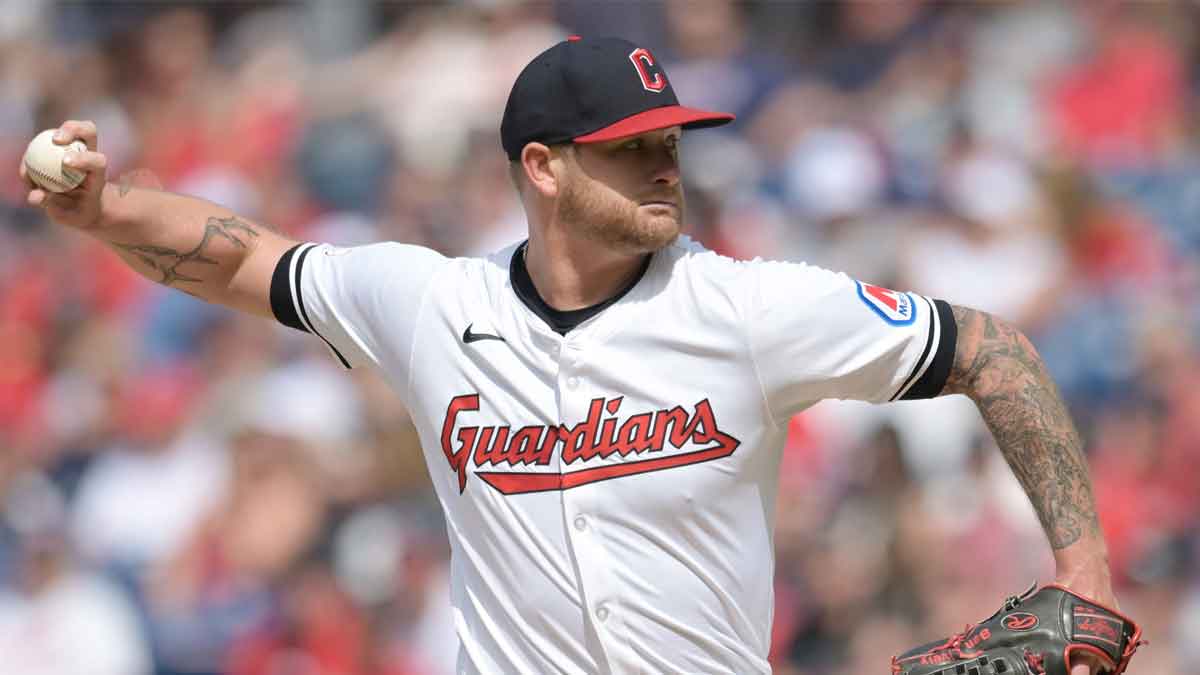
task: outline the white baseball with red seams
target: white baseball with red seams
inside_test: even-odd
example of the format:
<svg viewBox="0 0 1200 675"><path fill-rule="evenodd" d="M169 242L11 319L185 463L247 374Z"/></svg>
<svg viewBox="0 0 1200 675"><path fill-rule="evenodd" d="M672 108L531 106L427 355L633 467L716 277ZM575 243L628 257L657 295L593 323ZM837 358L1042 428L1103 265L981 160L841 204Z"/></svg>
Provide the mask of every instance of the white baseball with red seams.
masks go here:
<svg viewBox="0 0 1200 675"><path fill-rule="evenodd" d="M58 193L68 192L83 182L86 174L63 165L63 161L69 152L84 152L88 149L83 142L76 140L64 145L54 143L53 137L57 129L48 129L37 134L27 147L23 160L27 175L38 185L48 191Z"/></svg>
<svg viewBox="0 0 1200 675"><path fill-rule="evenodd" d="M654 255L641 279L620 299L562 336L514 291L514 246L484 259L449 259L422 247L388 243L337 251L325 245L300 244L282 258L272 284L272 305L280 322L318 334L345 365L380 369L411 411L445 518L452 550L452 591L461 673L767 673L773 605L773 537L779 464L789 417L826 397L880 401L937 394L953 354L950 309L939 301L858 283L849 277L802 264L730 260L684 238Z"/></svg>

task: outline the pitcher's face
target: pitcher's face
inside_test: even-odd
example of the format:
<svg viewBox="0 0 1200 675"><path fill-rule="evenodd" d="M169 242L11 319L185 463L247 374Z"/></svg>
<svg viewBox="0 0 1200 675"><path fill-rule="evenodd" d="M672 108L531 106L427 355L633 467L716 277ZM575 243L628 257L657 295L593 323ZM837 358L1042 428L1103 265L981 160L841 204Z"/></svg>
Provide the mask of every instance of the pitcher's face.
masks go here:
<svg viewBox="0 0 1200 675"><path fill-rule="evenodd" d="M677 126L601 143L575 144L564 155L568 169L556 204L558 221L573 224L584 237L624 252L653 252L673 242L681 231L685 207L681 181L678 155L682 129Z"/></svg>

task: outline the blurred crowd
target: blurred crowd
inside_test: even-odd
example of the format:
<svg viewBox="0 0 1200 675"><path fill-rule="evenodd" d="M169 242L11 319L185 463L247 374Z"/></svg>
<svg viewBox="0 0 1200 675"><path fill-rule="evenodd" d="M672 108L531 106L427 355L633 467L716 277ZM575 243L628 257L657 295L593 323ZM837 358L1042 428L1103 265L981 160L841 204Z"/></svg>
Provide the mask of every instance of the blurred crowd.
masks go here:
<svg viewBox="0 0 1200 675"><path fill-rule="evenodd" d="M66 3L0 0L0 167L0 264L0 674L52 675L436 675L453 671L456 647L448 601L448 546L409 417L376 375L340 370L315 339L148 284L92 239L53 226L26 205L15 168L30 137L67 119L95 119L112 176L144 168L168 189L209 198L298 238L350 245L386 239L427 245L449 255L483 254L523 238L525 223L507 174L497 128L511 82L528 59L570 33L623 35L654 50L684 103L737 113L733 126L684 136L683 155L690 235L730 256L801 260L988 311L1017 323L1039 348L1069 403L1086 443L1122 608L1143 622L1151 643L1135 659L1130 675L1182 674L1200 662L1200 11L1195 3L1039 2L627 2L474 0L434 3ZM883 674L890 654L990 615L1005 596L1054 577L1052 558L1031 509L969 400L954 398L881 406L827 401L793 419L781 476L772 664L785 675Z"/></svg>

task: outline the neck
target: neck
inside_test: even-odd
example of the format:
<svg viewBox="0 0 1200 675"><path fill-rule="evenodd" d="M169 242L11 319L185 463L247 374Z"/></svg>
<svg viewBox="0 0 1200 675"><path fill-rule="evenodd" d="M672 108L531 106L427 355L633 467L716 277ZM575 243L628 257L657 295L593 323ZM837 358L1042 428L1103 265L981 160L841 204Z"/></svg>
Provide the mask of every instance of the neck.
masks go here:
<svg viewBox="0 0 1200 675"><path fill-rule="evenodd" d="M604 249L599 244L545 233L540 236L532 232L525 251L525 264L531 280L544 302L559 311L569 311L589 307L609 299L627 286L639 272L647 254L643 253L623 253Z"/></svg>

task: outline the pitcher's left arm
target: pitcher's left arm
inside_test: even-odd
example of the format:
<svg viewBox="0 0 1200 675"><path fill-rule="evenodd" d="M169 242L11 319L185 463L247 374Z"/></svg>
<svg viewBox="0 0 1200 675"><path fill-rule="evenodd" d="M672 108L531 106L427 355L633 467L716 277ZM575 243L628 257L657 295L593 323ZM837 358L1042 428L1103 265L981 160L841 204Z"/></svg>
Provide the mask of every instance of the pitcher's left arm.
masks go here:
<svg viewBox="0 0 1200 675"><path fill-rule="evenodd" d="M1100 527L1088 469L1081 440L1057 388L1033 345L1019 330L993 315L961 306L951 306L957 327L956 354L942 394L964 393L975 402L1005 458L1033 505L1055 555L1058 582L1115 608L1116 604L1112 591L1106 542Z"/></svg>

